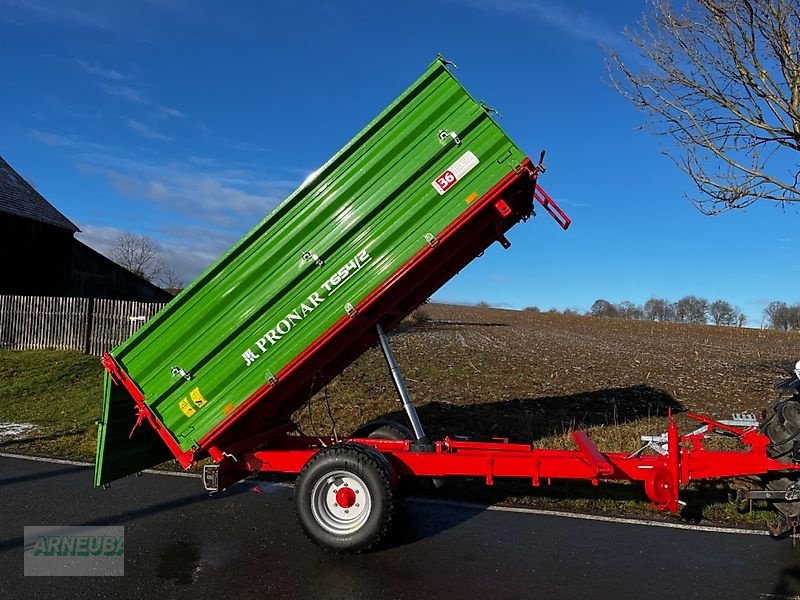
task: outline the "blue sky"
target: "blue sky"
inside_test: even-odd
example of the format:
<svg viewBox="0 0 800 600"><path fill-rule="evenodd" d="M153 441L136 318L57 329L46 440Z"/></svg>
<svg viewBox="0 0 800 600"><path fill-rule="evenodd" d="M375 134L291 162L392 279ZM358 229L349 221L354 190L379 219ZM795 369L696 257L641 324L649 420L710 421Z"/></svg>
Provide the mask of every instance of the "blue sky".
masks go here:
<svg viewBox="0 0 800 600"><path fill-rule="evenodd" d="M0 153L84 231L80 238L102 251L122 229L156 237L181 275L190 279L235 241L413 81L439 52L459 65L458 77L472 93L500 110L504 129L533 157L546 147L549 170L540 182L573 219L572 229L563 233L545 213L510 232L511 250L493 247L435 295L439 301L488 302L497 306L588 309L596 298L642 302L653 294L673 299L688 294L727 299L742 307L752 325L760 324L762 307L772 299L798 302L797 210L763 206L714 217L702 216L684 196L690 183L662 153L669 142L635 130L643 118L608 86L602 45L625 48L621 30L637 21L644 7L638 1L494 0L290 2L281 0L227 3L173 0L47 2L43 0L0 0L0 37L6 50L0 54Z"/></svg>

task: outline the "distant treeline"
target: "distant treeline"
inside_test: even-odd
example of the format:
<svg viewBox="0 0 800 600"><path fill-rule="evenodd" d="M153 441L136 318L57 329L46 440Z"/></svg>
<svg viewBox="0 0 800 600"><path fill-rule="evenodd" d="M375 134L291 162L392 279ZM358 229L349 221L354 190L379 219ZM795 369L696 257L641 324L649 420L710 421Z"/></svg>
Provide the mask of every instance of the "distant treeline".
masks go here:
<svg viewBox="0 0 800 600"><path fill-rule="evenodd" d="M674 302L661 298L651 298L642 305L638 305L626 300L616 304L603 299L596 300L586 315L591 316L676 323L714 324L719 326L742 327L747 323L746 317L739 308L724 300L710 302L706 299L689 295ZM800 303L792 305L779 301L772 301L763 311L763 327L786 331L800 331ZM580 314L572 310L565 310L564 314ZM525 310L538 311L538 307L529 307Z"/></svg>
<svg viewBox="0 0 800 600"><path fill-rule="evenodd" d="M604 299L597 299L588 312L582 314L590 316L636 320L646 320L662 322L706 324L710 322L719 326L741 327L746 324L746 317L739 308L724 300L709 301L695 296L686 296L675 302L653 297L641 305L628 301L613 303ZM568 315L581 315L578 311L568 309L562 312ZM529 307L525 310L539 311L538 307ZM552 310L549 313L555 313L560 311Z"/></svg>
<svg viewBox="0 0 800 600"><path fill-rule="evenodd" d="M739 308L724 300L718 300L711 302L704 298L690 295L673 302L666 299L653 297L646 301L642 306L626 301L615 304L603 299L599 299L595 301L587 314L595 316L618 318L633 320L648 320L661 322L705 324L710 323L721 326L741 327L746 324L746 317Z"/></svg>

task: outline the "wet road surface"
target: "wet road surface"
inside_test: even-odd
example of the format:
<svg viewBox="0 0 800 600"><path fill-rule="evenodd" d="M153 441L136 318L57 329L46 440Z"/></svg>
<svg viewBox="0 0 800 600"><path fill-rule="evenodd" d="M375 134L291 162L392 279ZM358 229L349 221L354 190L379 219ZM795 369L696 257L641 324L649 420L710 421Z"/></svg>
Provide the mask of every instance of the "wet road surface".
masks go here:
<svg viewBox="0 0 800 600"><path fill-rule="evenodd" d="M174 598L178 597L235 598L393 599L398 598L573 598L596 599L646 598L708 598L773 600L800 599L800 548L762 536L709 533L536 515L489 511L411 501L405 505L397 532L388 548L363 556L334 556L321 551L306 540L295 523L291 488L251 482L210 498L197 478L150 475L115 482L109 490L92 490L92 472L84 467L0 457L0 598ZM98 525L125 525L125 577L23 577L23 525Z"/></svg>

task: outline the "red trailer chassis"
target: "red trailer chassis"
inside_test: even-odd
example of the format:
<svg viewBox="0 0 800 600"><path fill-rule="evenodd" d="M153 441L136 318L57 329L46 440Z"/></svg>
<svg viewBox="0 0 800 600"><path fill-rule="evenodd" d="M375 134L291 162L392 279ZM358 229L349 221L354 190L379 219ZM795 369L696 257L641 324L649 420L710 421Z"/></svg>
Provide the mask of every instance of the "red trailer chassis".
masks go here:
<svg viewBox="0 0 800 600"><path fill-rule="evenodd" d="M339 440L329 437L311 437L278 434L261 450L236 455L214 449L210 455L218 463L205 478L207 487L212 490L221 489L249 474L262 472L297 474L318 451L342 441L357 443L373 448L386 457L397 475L438 478L453 476L483 478L488 486L498 478L524 478L535 487L555 479L577 479L590 481L596 485L602 480L642 482L647 496L656 509L677 512L680 505L679 488L693 481L768 474L773 471L800 471L800 464L787 464L767 456L770 439L753 427L739 427L727 425L704 416L689 413L688 417L705 425L705 430L681 436L671 415L663 452L650 455L601 452L584 431L571 433L578 450L556 450L540 449L528 444L516 444L499 438L489 442L461 441L448 437L432 444L426 452L415 449L415 442L361 438ZM735 437L742 446L740 451L705 449L705 439L714 432Z"/></svg>

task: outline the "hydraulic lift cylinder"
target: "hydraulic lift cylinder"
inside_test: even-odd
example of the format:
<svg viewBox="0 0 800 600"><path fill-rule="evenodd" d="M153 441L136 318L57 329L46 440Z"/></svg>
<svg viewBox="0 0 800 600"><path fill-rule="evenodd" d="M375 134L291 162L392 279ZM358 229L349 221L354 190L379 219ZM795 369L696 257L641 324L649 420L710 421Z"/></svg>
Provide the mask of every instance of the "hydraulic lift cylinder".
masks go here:
<svg viewBox="0 0 800 600"><path fill-rule="evenodd" d="M393 380L404 409L412 427L416 441L426 441L424 430L412 401L400 369L388 341L388 339L381 325L377 324L376 329L383 354L390 369Z"/></svg>

